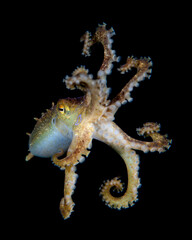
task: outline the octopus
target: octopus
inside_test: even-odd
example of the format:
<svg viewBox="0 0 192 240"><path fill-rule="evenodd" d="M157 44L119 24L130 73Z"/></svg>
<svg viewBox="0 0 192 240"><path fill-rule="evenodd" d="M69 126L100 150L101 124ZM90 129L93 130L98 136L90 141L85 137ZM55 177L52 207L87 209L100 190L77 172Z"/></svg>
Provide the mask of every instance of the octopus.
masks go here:
<svg viewBox="0 0 192 240"><path fill-rule="evenodd" d="M103 47L104 53L103 61L94 80L93 77L84 66L77 67L73 72L71 76L66 76L63 81L69 90L79 89L83 93L81 97L73 98L66 98L58 100L57 104L52 103L52 107L45 112L39 119L35 118L37 122L31 134L28 133L29 137L29 153L26 157L26 162L34 156L45 158L51 158L53 163L62 170L65 170L64 189L64 196L60 202L60 210L64 219L69 218L74 208L74 203L72 197L78 175L76 173L76 165L87 158L92 148L92 140L96 139L106 144L116 151L124 161L127 169L127 187L123 191L123 184L118 177L105 181L100 189L100 194L103 200L109 207L118 209L131 207L138 199L138 188L141 186L138 174L139 166L139 157L136 151L151 152L158 151L159 153L164 152L171 146L171 140L167 139L167 135L160 135L160 124L152 122L147 122L141 127L136 129L139 136L150 137L151 140L145 141L135 139L125 133L114 121L114 116L117 111L122 105L132 101L131 93L134 87L138 87L140 82L151 76L152 61L149 57L137 59L132 56L127 58L126 63L120 66L118 69L122 75L135 67L137 73L130 79L119 93L111 100L109 98L110 88L107 87L107 76L112 73L113 62L119 62L120 59L112 48L112 38L115 33L112 27L108 30L105 23L98 26L93 36L87 31L80 39L83 44L83 49L82 54L85 56L90 56L90 49L95 43L99 42ZM123 192L121 196L113 196L111 189Z"/></svg>

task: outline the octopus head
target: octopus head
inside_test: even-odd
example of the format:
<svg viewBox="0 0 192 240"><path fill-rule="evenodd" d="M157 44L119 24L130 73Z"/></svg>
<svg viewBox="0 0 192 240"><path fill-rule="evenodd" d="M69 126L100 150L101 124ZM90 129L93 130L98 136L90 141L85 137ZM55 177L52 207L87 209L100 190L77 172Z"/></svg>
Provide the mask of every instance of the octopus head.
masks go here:
<svg viewBox="0 0 192 240"><path fill-rule="evenodd" d="M27 155L26 160L30 160L32 156L44 157L46 158L51 157L55 154L61 151L66 152L70 145L73 137L73 131L76 126L80 124L81 120L81 104L83 99L72 99L69 98L65 99L60 99L57 104L47 111L46 113L42 114L42 118L38 119L36 124L30 136L29 141L29 149L30 153Z"/></svg>

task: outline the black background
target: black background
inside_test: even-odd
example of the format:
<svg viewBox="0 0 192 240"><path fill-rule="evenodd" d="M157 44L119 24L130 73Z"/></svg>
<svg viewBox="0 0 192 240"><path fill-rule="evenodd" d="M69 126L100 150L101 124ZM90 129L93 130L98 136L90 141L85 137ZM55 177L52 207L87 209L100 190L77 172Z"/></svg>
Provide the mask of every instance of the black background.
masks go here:
<svg viewBox="0 0 192 240"><path fill-rule="evenodd" d="M12 89L17 91L12 94L17 106L18 123L13 123L22 141L15 140L17 148L14 160L14 179L11 185L11 216L9 220L9 224L19 223L18 232L22 233L22 229L26 229L31 233L35 233L41 228L42 233L56 231L56 233L65 236L64 232L74 232L77 226L82 227L82 232L86 235L89 228L97 229L96 233L106 230L110 232L114 231L131 232L142 228L142 234L150 237L152 228L157 234L163 234L168 228L170 231L170 222L177 217L177 211L175 211L176 181L173 171L176 153L176 110L177 74L172 70L179 67L175 52L175 41L180 33L177 28L178 14L170 8L159 6L150 6L153 8L129 8L125 10L123 6L119 9L113 8L114 12L95 10L92 5L89 10L83 9L78 11L78 7L54 7L50 6L24 6L23 10L16 12L10 25L8 45L12 52L11 59L14 66L12 72L15 76L12 85ZM144 57L150 56L153 62L152 75L151 79L141 82L139 87L134 89L131 94L134 100L120 108L115 117L115 122L130 136L141 139L136 133L136 129L148 121L161 123L161 134L168 134L169 138L174 140L172 146L166 153L143 153L138 151L140 158L140 166L139 175L142 185L139 189L139 200L133 207L119 211L108 207L104 204L99 196L99 188L103 181L121 175L123 182L127 179L125 166L119 155L103 143L93 140L93 145L91 153L84 163L77 165L77 171L78 177L73 198L75 204L74 211L68 220L63 220L59 210L59 202L63 195L64 177L64 172L53 165L50 159L43 159L34 157L31 161L25 163L25 157L28 152L28 136L24 133L32 131L35 123L33 117L40 117L42 112L51 107L51 103L66 97L76 97L80 92L67 90L61 80L67 75L70 75L77 66L85 65L95 77L103 57L102 47L98 44L91 49L92 57L86 58L81 55L82 45L78 39L88 30L93 34L98 24L105 22L108 28L113 27L116 33L114 37L113 48L121 59L120 63L115 63L111 74L108 78L108 86L112 88L111 98L117 94L134 73L134 69L130 74L121 75L116 69L121 65L125 63L127 56Z"/></svg>

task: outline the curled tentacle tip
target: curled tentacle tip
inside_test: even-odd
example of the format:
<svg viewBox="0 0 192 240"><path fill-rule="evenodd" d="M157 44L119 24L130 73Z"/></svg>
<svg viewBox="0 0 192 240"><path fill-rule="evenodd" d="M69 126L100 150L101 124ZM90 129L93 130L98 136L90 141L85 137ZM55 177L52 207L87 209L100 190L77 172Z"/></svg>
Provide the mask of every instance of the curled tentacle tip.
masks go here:
<svg viewBox="0 0 192 240"><path fill-rule="evenodd" d="M160 124L159 124L152 122L148 122L142 125L144 126L141 128L137 128L136 130L138 134L138 135L142 136L145 135L143 136L147 135L150 135L152 133L161 131L160 130Z"/></svg>
<svg viewBox="0 0 192 240"><path fill-rule="evenodd" d="M124 187L123 185L124 185L119 178L120 177L116 177L111 180L104 181L100 188L100 195L104 198L102 199L106 202L108 201L107 198L104 197L107 196L112 188L113 188L113 191L122 192Z"/></svg>

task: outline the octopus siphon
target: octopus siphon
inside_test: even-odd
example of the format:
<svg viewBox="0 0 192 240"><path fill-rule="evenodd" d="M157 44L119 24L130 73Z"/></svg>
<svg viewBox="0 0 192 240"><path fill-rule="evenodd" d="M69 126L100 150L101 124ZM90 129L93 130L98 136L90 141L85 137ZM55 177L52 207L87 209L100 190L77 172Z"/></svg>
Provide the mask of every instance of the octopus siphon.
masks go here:
<svg viewBox="0 0 192 240"><path fill-rule="evenodd" d="M120 59L112 48L112 37L115 33L113 28L107 29L105 23L98 26L93 36L87 31L80 39L83 43L83 49L82 54L86 56L90 56L90 48L97 42L103 45L104 53L103 61L94 80L93 77L83 65L74 70L71 76L67 76L63 81L68 89L72 90L77 88L83 93L81 97L75 98L66 98L58 100L57 104L52 103L52 107L38 119L34 118L37 122L31 134L28 133L29 137L29 153L26 157L26 162L34 156L46 158L51 158L54 164L62 170L65 170L64 189L64 196L60 202L60 210L64 219L69 218L75 205L72 199L76 181L78 175L75 173L77 164L84 161L89 154L92 146L92 138L105 143L116 151L124 161L127 169L128 181L127 186L122 196L116 197L111 194L111 188L115 189L118 191L123 191L123 184L120 179L116 177L103 183L100 189L100 194L103 200L109 207L118 209L130 207L138 200L138 188L140 185L140 180L138 176L139 162L139 157L135 150L140 150L144 152L153 151L163 152L170 148L171 140L167 140L167 135L160 135L160 124L152 122L147 122L140 128L135 129L139 135L151 137L151 141L145 141L137 140L129 136L114 123L114 116L121 105L132 101L131 94L132 89L138 86L140 81L142 81L146 78L150 78L152 63L151 58L143 58L137 59L133 57L128 57L125 64L120 66L118 70L123 74L135 67L136 73L128 82L120 92L111 100L108 98L110 90L107 86L107 75L110 75L113 66L113 62L119 62Z"/></svg>

